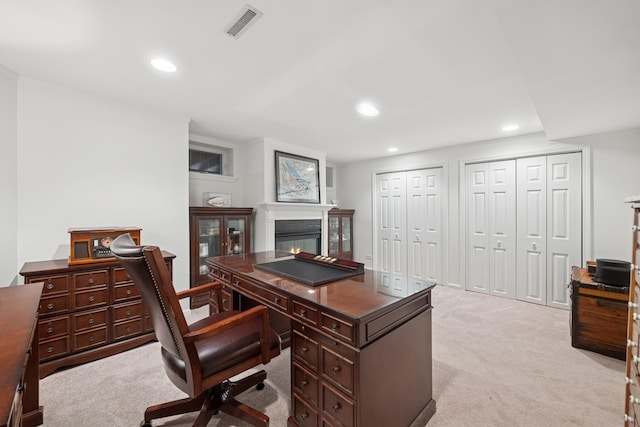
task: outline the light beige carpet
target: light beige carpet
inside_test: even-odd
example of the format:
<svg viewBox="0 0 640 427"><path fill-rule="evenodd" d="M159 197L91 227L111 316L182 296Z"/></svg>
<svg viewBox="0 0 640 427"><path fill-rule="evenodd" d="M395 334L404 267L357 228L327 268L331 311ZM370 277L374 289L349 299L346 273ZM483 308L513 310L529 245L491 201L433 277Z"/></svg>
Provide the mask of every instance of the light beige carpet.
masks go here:
<svg viewBox="0 0 640 427"><path fill-rule="evenodd" d="M524 426L539 427L589 426L598 427L621 426L624 412L624 362L587 351L572 348L570 344L569 312L470 292L463 292L440 286L433 290L433 390L437 405L436 413L428 427L462 427ZM142 419L144 410L147 406L183 396L164 375L157 342L118 355L55 373L41 380L41 399L46 427L70 427L91 425L95 427L136 426ZM289 349L264 367L268 373L267 386L263 391L251 390L239 396L239 400L267 413L273 427L285 426L289 411ZM196 415L187 415L154 421L154 426L189 426ZM213 419L209 426L230 427L247 425L228 417ZM398 362L402 364L402 355L398 354Z"/></svg>

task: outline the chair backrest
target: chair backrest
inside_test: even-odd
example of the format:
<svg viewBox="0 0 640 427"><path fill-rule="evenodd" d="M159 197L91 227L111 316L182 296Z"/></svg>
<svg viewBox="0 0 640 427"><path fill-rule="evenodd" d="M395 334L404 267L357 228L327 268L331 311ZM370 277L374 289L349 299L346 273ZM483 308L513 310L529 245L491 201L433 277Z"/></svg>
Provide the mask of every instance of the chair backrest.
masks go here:
<svg viewBox="0 0 640 427"><path fill-rule="evenodd" d="M160 249L155 246L137 246L128 233L117 237L111 244L111 252L125 269L140 292L143 301L149 310L157 338L164 350L181 359L188 365L190 360L187 355L183 337L188 331L188 327L173 286L170 273L166 265Z"/></svg>

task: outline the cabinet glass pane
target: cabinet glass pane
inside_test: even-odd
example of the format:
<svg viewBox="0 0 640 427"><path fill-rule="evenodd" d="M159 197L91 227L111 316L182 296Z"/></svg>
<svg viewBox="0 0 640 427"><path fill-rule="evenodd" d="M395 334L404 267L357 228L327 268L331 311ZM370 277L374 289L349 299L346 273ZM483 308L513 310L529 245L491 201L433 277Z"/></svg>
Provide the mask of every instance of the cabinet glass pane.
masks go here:
<svg viewBox="0 0 640 427"><path fill-rule="evenodd" d="M329 218L329 254L335 254L340 252L340 240L339 221L338 217L333 216Z"/></svg>
<svg viewBox="0 0 640 427"><path fill-rule="evenodd" d="M199 222L199 274L204 275L208 274L209 270L205 263L206 258L220 255L220 241L221 223L220 219L201 219Z"/></svg>
<svg viewBox="0 0 640 427"><path fill-rule="evenodd" d="M350 232L351 228L350 219L349 217L342 217L342 252L351 252L351 237Z"/></svg>
<svg viewBox="0 0 640 427"><path fill-rule="evenodd" d="M242 254L245 250L244 246L245 240L245 218L228 218L226 222L227 239L226 241L225 250L227 255L238 254Z"/></svg>

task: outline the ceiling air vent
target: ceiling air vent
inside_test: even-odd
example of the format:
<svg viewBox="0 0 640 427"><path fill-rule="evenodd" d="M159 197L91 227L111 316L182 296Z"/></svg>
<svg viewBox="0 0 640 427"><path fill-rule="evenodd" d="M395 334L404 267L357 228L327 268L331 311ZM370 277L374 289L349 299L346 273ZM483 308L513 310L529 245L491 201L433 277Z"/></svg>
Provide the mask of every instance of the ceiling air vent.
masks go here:
<svg viewBox="0 0 640 427"><path fill-rule="evenodd" d="M264 14L255 8L247 4L242 8L238 14L225 29L226 34L237 39L245 32L247 31L250 26L254 24L256 20L260 18Z"/></svg>

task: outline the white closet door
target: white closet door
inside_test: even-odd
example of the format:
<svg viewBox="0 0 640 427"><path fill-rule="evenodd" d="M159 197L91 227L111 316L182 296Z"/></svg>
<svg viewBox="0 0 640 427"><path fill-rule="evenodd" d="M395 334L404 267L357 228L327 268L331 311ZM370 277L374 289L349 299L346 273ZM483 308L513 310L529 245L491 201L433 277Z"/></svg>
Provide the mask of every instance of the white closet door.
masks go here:
<svg viewBox="0 0 640 427"><path fill-rule="evenodd" d="M441 281L441 222L441 182L442 168L429 169L412 171L407 172L407 192L408 268L407 275L411 278L419 280L432 280L437 282Z"/></svg>
<svg viewBox="0 0 640 427"><path fill-rule="evenodd" d="M400 291L405 289L406 283L401 278L406 275L407 268L406 219L406 172L376 175L377 195L377 246L377 264L376 269L383 273L385 283L387 283L391 290Z"/></svg>
<svg viewBox="0 0 640 427"><path fill-rule="evenodd" d="M546 156L517 159L517 183L518 187L517 206L517 233L518 239L517 274L517 299L540 304L546 304L546 223L547 219L546 196Z"/></svg>
<svg viewBox="0 0 640 427"><path fill-rule="evenodd" d="M467 244L466 271L465 289L467 290L485 293L489 293L490 285L490 278L489 267L490 253L489 200L489 169L487 163L466 165L465 171L466 187Z"/></svg>
<svg viewBox="0 0 640 427"><path fill-rule="evenodd" d="M489 244L490 249L489 256L489 290L491 294L515 299L516 293L516 220L515 216L516 208L516 187L515 164L514 160L494 162L489 163Z"/></svg>
<svg viewBox="0 0 640 427"><path fill-rule="evenodd" d="M582 207L581 168L581 153L564 154L548 156L547 161L547 296L546 302L548 306L569 309L569 291L567 287L569 281L571 265L582 265L582 230L581 211Z"/></svg>

